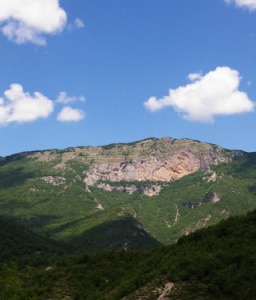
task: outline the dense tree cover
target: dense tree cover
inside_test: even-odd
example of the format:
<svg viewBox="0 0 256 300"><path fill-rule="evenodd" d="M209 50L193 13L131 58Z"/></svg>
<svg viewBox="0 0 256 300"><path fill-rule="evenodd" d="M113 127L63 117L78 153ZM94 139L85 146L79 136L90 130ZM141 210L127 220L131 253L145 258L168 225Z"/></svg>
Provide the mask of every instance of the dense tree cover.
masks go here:
<svg viewBox="0 0 256 300"><path fill-rule="evenodd" d="M151 237L149 233L145 231L142 224L135 218L131 216L123 216L118 219L110 222L106 222L86 231L81 235L72 238L68 240L68 243L72 245L81 251L92 252L99 252L106 251L106 249L111 249L115 250L122 249L147 249L159 247L162 244L152 237Z"/></svg>
<svg viewBox="0 0 256 300"><path fill-rule="evenodd" d="M255 241L256 235L256 211L248 214L244 217L232 217L225 221L220 222L218 225L198 231L186 237L182 237L174 248L175 254L175 258L171 257L172 265L167 273L170 280L193 283L195 287L204 284L206 295L211 299L217 298L224 299L254 299L256 291L255 283L256 275L256 245ZM174 254L171 250L169 256Z"/></svg>
<svg viewBox="0 0 256 300"><path fill-rule="evenodd" d="M158 288L163 288L166 282L174 282L174 287L169 299L254 299L256 274L256 210L243 217L230 217L252 211L256 206L256 157L255 153L236 157L231 163L211 167L216 174L215 180L211 180L212 174L197 172L170 183L166 183L159 197L148 197L137 193L130 195L119 192L108 192L91 187L89 192L85 191L82 181L83 171L88 167L74 160L66 161L66 170L55 166L62 163L61 152L53 150L56 159L46 163L18 155L0 161L0 209L3 216L0 220L0 299L14 300L57 299L87 299L112 300L124 298L130 300L145 296L149 299L157 299ZM47 183L42 179L48 176L64 177L64 183L57 185ZM196 229L214 224L229 217L229 219L207 229L199 230ZM214 194L219 194L220 202L211 202ZM57 238L57 242L48 238ZM176 243L171 246L164 246L172 243Z"/></svg>
<svg viewBox="0 0 256 300"><path fill-rule="evenodd" d="M71 251L71 246L69 245L42 237L40 235L36 234L21 226L12 221L2 217L0 220L0 262L7 264L12 262L18 264L21 268L29 264L33 264L34 266L44 264L48 264L52 261L56 261L56 258L62 255Z"/></svg>
<svg viewBox="0 0 256 300"><path fill-rule="evenodd" d="M85 153L72 148L61 151L56 150L39 152L40 159L22 154L14 155L0 160L0 213L13 219L33 231L53 239L69 241L82 251L98 250L99 248L112 249L119 245L122 249L128 242L128 249L148 247L150 239L155 246L159 242L166 245L176 242L178 238L199 228L214 224L232 215L241 215L256 208L256 187L255 183L256 171L256 158L254 153L244 154L233 159L232 162L211 167L216 176L214 180L210 180L213 173L197 172L175 181L161 184L163 188L159 196L150 197L137 193L131 195L116 191L110 192L90 187L90 192L84 188L83 177L90 164L90 160ZM144 238L145 244L133 242L136 231L133 222L126 222L127 218L131 220L135 215L139 223L148 234L148 239ZM152 185L152 182L129 182L137 186ZM103 147L100 151L106 154L111 152ZM212 202L214 195L218 196L220 201ZM125 230L130 233L129 238L121 233ZM148 153L156 150L154 143L152 149L147 149ZM109 227L109 233L105 236L105 227ZM118 148L122 152L122 145L114 146ZM119 229L119 233L115 231L116 223ZM100 239L91 238L92 234ZM232 154L227 152L227 158ZM119 184L126 185L125 181ZM114 232L112 238L110 232Z"/></svg>
<svg viewBox="0 0 256 300"><path fill-rule="evenodd" d="M167 282L173 282L174 286L169 299L254 299L256 291L255 281L256 277L256 210L241 217L232 217L214 226L200 230L178 240L177 244L152 250L136 251L127 251L123 250L94 254L75 254L67 256L59 256L58 261L47 266L42 264L35 266L31 256L31 264L24 267L18 267L14 264L2 264L0 275L0 281L1 299L65 299L99 299L112 300L125 298L129 299L136 299L139 292L146 295L149 299L157 299L156 290Z"/></svg>

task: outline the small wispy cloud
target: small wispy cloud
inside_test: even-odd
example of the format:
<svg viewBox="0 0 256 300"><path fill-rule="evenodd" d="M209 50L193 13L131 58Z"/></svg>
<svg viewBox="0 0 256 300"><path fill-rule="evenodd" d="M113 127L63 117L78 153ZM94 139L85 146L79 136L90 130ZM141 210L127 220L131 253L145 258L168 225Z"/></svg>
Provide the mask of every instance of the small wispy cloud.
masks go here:
<svg viewBox="0 0 256 300"><path fill-rule="evenodd" d="M188 79L191 81L195 81L199 79L201 79L202 75L201 73L191 73L188 75Z"/></svg>
<svg viewBox="0 0 256 300"><path fill-rule="evenodd" d="M75 27L79 29L80 28L84 28L85 27L84 23L81 19L77 18L74 20Z"/></svg>
<svg viewBox="0 0 256 300"><path fill-rule="evenodd" d="M169 90L169 95L159 99L155 97L150 97L144 104L147 109L153 112L160 110L166 107L172 107L186 119L191 121L206 122L213 122L214 116L221 115L230 115L255 111L255 103L249 99L245 92L239 91L240 77L238 71L232 69L224 66L225 67L217 67L215 70L203 75L196 73L192 73L187 77L193 82L188 85Z"/></svg>
<svg viewBox="0 0 256 300"><path fill-rule="evenodd" d="M81 29L85 27L84 23L81 19L77 18L73 21L73 22L68 25L68 30L71 31L75 30L76 29Z"/></svg>
<svg viewBox="0 0 256 300"><path fill-rule="evenodd" d="M75 109L69 106L65 106L60 112L57 117L57 120L61 122L77 122L82 120L83 118L84 120L85 115L84 111L83 111L79 109Z"/></svg>
<svg viewBox="0 0 256 300"><path fill-rule="evenodd" d="M11 84L10 88L4 92L4 96L0 100L0 125L7 125L10 123L25 123L34 121L40 118L46 118L52 113L54 109L54 105L53 101L49 99L40 92L34 92L33 95L29 94L28 92L24 92L23 87L19 84L13 83L15 84Z"/></svg>
<svg viewBox="0 0 256 300"><path fill-rule="evenodd" d="M86 100L84 96L68 96L68 95L65 91L61 91L63 92L60 92L56 100L54 101L57 103L66 105L62 109L57 116L57 120L61 122L76 122L80 121L85 118L85 113L83 110L75 108L72 107L67 105L73 103L78 102L85 102L85 100Z"/></svg>
<svg viewBox="0 0 256 300"><path fill-rule="evenodd" d="M58 96L56 100L57 104L58 103L66 104L79 101L80 102L85 102L85 100L86 100L84 96L68 96L66 92L65 91L61 91Z"/></svg>
<svg viewBox="0 0 256 300"><path fill-rule="evenodd" d="M231 4L233 3L234 4L238 7L241 7L249 9L251 11L256 10L256 0L225 0L226 3Z"/></svg>

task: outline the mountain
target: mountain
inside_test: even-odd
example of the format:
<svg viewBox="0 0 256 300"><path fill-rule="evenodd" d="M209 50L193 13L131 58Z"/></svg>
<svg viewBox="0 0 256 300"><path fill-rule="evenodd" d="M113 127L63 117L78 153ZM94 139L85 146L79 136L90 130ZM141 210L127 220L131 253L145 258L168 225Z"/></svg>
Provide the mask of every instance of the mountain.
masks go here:
<svg viewBox="0 0 256 300"><path fill-rule="evenodd" d="M152 138L125 144L114 144L96 147L77 147L60 150L48 150L19 153L0 159L0 210L2 215L44 237L64 241L71 244L78 251L103 251L107 249L139 249L152 248L173 243L180 237L201 228L214 224L233 215L241 215L256 208L256 153L249 153L224 149L216 145L186 139L180 140L169 138L158 139Z"/></svg>

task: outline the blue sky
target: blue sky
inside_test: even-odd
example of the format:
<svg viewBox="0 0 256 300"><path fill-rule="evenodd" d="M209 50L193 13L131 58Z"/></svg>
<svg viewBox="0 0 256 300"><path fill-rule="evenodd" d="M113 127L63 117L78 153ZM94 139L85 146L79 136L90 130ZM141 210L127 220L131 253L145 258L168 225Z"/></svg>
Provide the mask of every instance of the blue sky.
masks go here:
<svg viewBox="0 0 256 300"><path fill-rule="evenodd" d="M229 149L241 149L247 151L256 151L255 133L256 123L255 107L256 99L256 0L68 0L0 0L0 138L0 157L24 151L83 146L94 146L122 142L130 142L151 137L188 138L216 144Z"/></svg>

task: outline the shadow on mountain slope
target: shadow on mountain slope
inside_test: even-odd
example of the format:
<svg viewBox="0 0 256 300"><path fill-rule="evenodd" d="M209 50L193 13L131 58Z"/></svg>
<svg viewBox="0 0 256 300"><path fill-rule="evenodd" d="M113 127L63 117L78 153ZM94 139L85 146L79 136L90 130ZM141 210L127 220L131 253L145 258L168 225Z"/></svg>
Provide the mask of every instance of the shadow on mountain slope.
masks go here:
<svg viewBox="0 0 256 300"><path fill-rule="evenodd" d="M69 243L80 251L103 251L107 250L128 249L144 249L155 248L161 246L162 244L154 238L144 229L142 224L135 218L131 216L126 216L117 220L109 221L94 227L86 231L82 234L71 239L66 242Z"/></svg>
<svg viewBox="0 0 256 300"><path fill-rule="evenodd" d="M16 168L5 169L1 169L0 172L0 188L5 188L14 187L22 184L28 179L33 178L35 177L35 173L33 172L24 171L24 168L22 167L14 167Z"/></svg>
<svg viewBox="0 0 256 300"><path fill-rule="evenodd" d="M256 160L256 152L250 152L252 153L247 153L242 156L239 156L234 158L232 163L227 167L231 169L230 170L232 175L238 177L242 177L243 179L248 178L255 174Z"/></svg>
<svg viewBox="0 0 256 300"><path fill-rule="evenodd" d="M30 264L34 265L41 264L49 264L51 260L55 260L59 255L63 255L65 252L65 246L55 241L48 239L37 234L33 232L12 220L8 219L0 215L0 263L7 263L14 262L20 265L25 265Z"/></svg>

